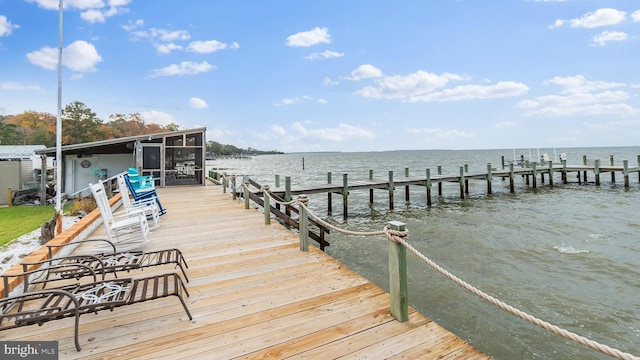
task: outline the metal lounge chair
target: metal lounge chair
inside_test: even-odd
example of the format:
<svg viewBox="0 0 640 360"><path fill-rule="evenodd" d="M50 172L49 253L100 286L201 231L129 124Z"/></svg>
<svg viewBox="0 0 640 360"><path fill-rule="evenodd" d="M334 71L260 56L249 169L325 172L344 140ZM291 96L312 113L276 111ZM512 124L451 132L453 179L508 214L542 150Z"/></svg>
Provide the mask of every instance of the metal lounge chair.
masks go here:
<svg viewBox="0 0 640 360"><path fill-rule="evenodd" d="M117 180L118 188L121 195L124 210L129 212L136 211L143 211L145 214L148 220L152 220L154 224L153 228L158 226L160 211L158 204L155 197L151 197L132 201L130 198L130 191L127 186L123 175L118 175Z"/></svg>
<svg viewBox="0 0 640 360"><path fill-rule="evenodd" d="M74 338L76 350L81 351L79 340L79 319L81 314L96 313L103 310L113 310L118 307L171 296L177 296L191 321L192 317L183 298L183 294L190 296L179 274L172 273L134 279L130 278L123 278L106 281L97 281L71 284L51 289L37 290L30 291L29 277L38 272L48 272L48 268L34 270L29 272L13 274L2 274L5 285L4 297L0 299L0 331L36 324L41 325L46 322L71 317L75 318L74 331ZM9 296L9 291L7 286L9 277L23 277L24 290L21 294Z"/></svg>
<svg viewBox="0 0 640 360"><path fill-rule="evenodd" d="M146 199L154 198L157 204L160 211L160 216L165 214L166 212L161 203L155 190L155 186L151 187L138 187L136 190L136 187L132 181L130 174L124 175L125 182L134 201L138 201Z"/></svg>
<svg viewBox="0 0 640 360"><path fill-rule="evenodd" d="M47 272L47 278L37 281L45 286L47 282L63 279L79 278L93 274L100 275L104 278L106 274L113 274L117 279L118 273L158 266L174 264L177 269L179 267L185 281L189 282L185 269L188 265L181 251L175 248L150 251L139 251L117 252L115 244L105 239L89 239L58 245L47 245L49 254L48 259L36 262L21 262L24 273L30 268L42 266L55 266L69 264L81 264L87 267L57 268ZM78 254L59 257L54 257L53 249L76 245L80 243L98 241L107 243L105 247L113 250L109 252L90 254Z"/></svg>
<svg viewBox="0 0 640 360"><path fill-rule="evenodd" d="M142 245L147 242L147 236L150 231L146 216L142 211L118 214L118 217L114 216L107 197L103 184L99 182L96 184L88 184L92 192L100 212L107 235L107 239L116 245L120 251L125 251L134 249Z"/></svg>

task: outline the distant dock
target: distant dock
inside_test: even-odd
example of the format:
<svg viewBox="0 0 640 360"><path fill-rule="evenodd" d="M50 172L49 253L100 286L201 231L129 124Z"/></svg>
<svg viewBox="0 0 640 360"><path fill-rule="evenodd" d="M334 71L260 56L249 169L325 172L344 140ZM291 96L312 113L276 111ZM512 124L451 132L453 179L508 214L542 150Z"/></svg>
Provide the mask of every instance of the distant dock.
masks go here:
<svg viewBox="0 0 640 360"><path fill-rule="evenodd" d="M426 169L423 176L410 176L410 170L405 168L404 177L396 177L393 171L389 171L387 179L374 178L373 170L369 170L369 178L354 180L349 178L349 174L342 174L342 183L335 183L331 172L327 172L327 184L292 188L290 176L285 177L284 187L281 186L280 175L275 175L275 186L270 188L271 193L280 197L287 201L296 196L327 193L328 214L332 213L332 194L336 194L342 197L343 203L343 216L346 220L348 213L348 198L351 191L369 190L369 202L373 205L374 197L374 190L383 190L388 192L389 200L389 209L394 209L396 189L405 187L405 201L410 202L410 186L420 186L426 188L426 198L427 206L432 206L432 189L436 185L438 197L443 197L443 183L458 183L460 198L465 199L469 194L469 180L476 180L485 181L487 194L493 194L493 182L497 177L504 181L509 181L509 188L511 193L515 193L515 182L517 177L523 178L526 186L536 188L541 185L553 186L557 184L568 184L572 178L579 183L589 183L591 178L597 187L601 185L601 177L605 174L610 174L611 183L616 183L616 173L621 177L625 188L630 188L630 174L637 173L640 183L640 155L637 155L636 166L629 166L628 160L622 161L622 165L616 165L612 154L607 165L600 160L589 161L583 155L583 164L573 165L568 165L566 159L559 162L546 161L541 163L522 160L518 161L507 161L502 157L501 169L494 168L491 163L487 163L485 171L469 172L467 163L459 167L459 172L446 174L442 170L442 166L438 166L434 174L431 169ZM261 185L253 182L255 192L259 194ZM218 174L212 172L208 175L213 178L217 178Z"/></svg>

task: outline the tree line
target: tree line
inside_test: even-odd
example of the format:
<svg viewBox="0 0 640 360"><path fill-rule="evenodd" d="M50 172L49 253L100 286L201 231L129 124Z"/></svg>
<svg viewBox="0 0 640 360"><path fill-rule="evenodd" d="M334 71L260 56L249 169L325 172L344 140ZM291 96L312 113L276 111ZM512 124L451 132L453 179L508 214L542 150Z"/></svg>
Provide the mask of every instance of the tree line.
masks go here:
<svg viewBox="0 0 640 360"><path fill-rule="evenodd" d="M64 145L98 141L130 136L141 135L179 130L180 126L176 124L170 124L165 126L153 123L147 123L139 112L127 115L118 113L109 116L110 121L104 122L88 107L83 102L75 101L64 107L61 114L62 124L62 144ZM43 145L53 148L56 144L56 128L57 116L46 112L26 111L24 113L15 115L0 115L0 145Z"/></svg>
<svg viewBox="0 0 640 360"><path fill-rule="evenodd" d="M62 124L62 144L66 145L113 139L124 137L150 134L182 130L180 125L173 123L165 126L146 122L141 114L137 113L127 114L116 113L109 116L109 121L104 123L90 108L80 101L74 101L64 107L61 114ZM46 112L26 111L24 113L15 115L0 115L0 145L43 145L47 147L56 147L56 130L57 116ZM251 148L244 149L231 145L223 144L213 141L208 141L206 147L207 154L213 156L254 155L280 153L277 151L262 151Z"/></svg>

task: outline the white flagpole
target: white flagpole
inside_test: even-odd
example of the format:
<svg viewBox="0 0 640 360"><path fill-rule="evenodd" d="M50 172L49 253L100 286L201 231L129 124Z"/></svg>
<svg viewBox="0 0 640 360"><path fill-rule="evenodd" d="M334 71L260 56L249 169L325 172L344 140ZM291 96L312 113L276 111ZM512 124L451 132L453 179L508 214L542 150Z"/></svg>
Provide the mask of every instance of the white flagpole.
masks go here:
<svg viewBox="0 0 640 360"><path fill-rule="evenodd" d="M56 234L62 233L62 206L61 202L62 186L62 168L63 164L61 151L62 135L62 121L61 117L62 109L62 91L61 87L62 67L62 57L63 13L63 0L59 0L59 29L58 33L59 37L58 44L58 85L57 108L56 135L56 206Z"/></svg>

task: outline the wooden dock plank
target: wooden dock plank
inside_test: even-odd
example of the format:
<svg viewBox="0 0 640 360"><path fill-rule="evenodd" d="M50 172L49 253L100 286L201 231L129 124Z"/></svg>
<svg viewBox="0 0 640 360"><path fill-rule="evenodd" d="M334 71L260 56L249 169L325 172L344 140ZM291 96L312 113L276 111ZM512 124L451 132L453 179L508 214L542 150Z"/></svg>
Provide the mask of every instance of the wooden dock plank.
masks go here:
<svg viewBox="0 0 640 360"><path fill-rule="evenodd" d="M231 194L223 194L219 187L196 186L158 189L161 199L168 211L144 248L148 250L177 247L182 251L189 264L187 271L190 281L187 286L191 296L185 300L194 318L190 322L175 296L119 308L112 312L84 315L80 318L80 343L83 351L76 352L73 342L73 320L66 319L0 332L0 340L58 340L60 359L171 359L284 358L309 357L319 353L322 359L329 353L338 358L359 351L371 358L375 358L376 344L387 343L388 353L420 358L421 351L442 351L441 357L454 351L451 344L457 343L461 354L477 354L466 349L470 346L410 308L410 320L402 324L391 317L388 294L313 246L306 252L299 251L298 236L276 222L265 226L263 215L255 209L244 209L244 203L231 200ZM159 266L119 276L139 277L177 270L170 266ZM75 252L85 252L88 246L84 245ZM93 236L105 235L100 228Z"/></svg>

